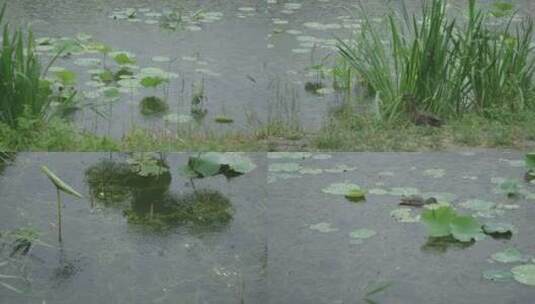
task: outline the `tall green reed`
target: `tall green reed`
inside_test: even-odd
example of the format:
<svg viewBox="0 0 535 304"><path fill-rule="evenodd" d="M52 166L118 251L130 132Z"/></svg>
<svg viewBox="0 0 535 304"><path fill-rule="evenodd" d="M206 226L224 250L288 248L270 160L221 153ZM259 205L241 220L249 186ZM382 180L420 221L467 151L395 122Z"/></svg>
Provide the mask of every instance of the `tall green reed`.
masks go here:
<svg viewBox="0 0 535 304"><path fill-rule="evenodd" d="M476 8L475 0L469 0L467 21L462 22L448 16L445 0L424 0L421 16L414 15L410 18L403 4L402 17L393 12L387 14L385 32L370 20L363 5L360 8L362 13L362 26L360 31L348 41L339 39L339 52L342 57L377 95L382 118L393 119L408 112L416 106L419 110L426 110L445 117L458 115L473 111L484 113L497 109L501 110L518 111L534 105L533 75L535 67L533 55L533 21L527 18L513 28L514 13L504 26L491 26L486 12Z"/></svg>
<svg viewBox="0 0 535 304"><path fill-rule="evenodd" d="M38 59L34 51L34 42L33 35L30 31L25 39L22 29L16 30L12 33L7 23L3 28L3 38L0 50L0 122L8 125L13 128L17 128L18 121L20 117L37 118L43 118L47 116L50 105L50 98L51 92L49 86L46 82L41 80L41 67ZM6 10L6 4L4 4L0 12L0 23L2 25Z"/></svg>

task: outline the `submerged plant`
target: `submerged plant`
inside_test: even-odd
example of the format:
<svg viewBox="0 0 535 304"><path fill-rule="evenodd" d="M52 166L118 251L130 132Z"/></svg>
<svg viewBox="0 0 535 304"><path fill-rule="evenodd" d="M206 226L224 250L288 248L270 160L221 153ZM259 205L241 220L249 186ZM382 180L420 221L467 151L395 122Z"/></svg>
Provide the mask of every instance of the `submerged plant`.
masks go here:
<svg viewBox="0 0 535 304"><path fill-rule="evenodd" d="M66 183L63 181L48 168L46 166L42 166L41 168L43 172L50 180L56 188L57 196L57 208L58 230L58 241L62 244L62 215L61 211L62 209L61 196L61 192L71 195L77 198L82 198L83 196Z"/></svg>
<svg viewBox="0 0 535 304"><path fill-rule="evenodd" d="M151 209L147 212L141 212L134 209L128 209L124 211L129 223L150 227L156 230L165 230L180 225L190 224L192 228L197 229L208 228L213 229L223 226L232 220L233 216L233 209L230 200L217 191L207 190L199 190L192 193L188 193L181 195L174 195L168 194L163 196L157 210Z"/></svg>
<svg viewBox="0 0 535 304"><path fill-rule="evenodd" d="M130 165L132 172L139 175L144 177L151 176L159 176L169 171L169 169L162 154L143 152L135 152L127 159L127 163Z"/></svg>
<svg viewBox="0 0 535 304"><path fill-rule="evenodd" d="M141 75L140 83L143 87L148 88L153 88L155 92L155 95L148 97L143 98L140 104L141 109L141 113L145 115L152 115L161 114L167 112L169 107L165 99L161 97L156 96L156 92L157 88L163 85L168 83L168 78L162 70L156 69L148 69L147 73ZM165 94L165 88L164 91Z"/></svg>
<svg viewBox="0 0 535 304"><path fill-rule="evenodd" d="M169 110L169 106L166 101L162 99L159 97L153 96L149 96L151 97L146 97L141 100L140 105L140 110L143 115L149 116L156 115L160 115L165 113Z"/></svg>

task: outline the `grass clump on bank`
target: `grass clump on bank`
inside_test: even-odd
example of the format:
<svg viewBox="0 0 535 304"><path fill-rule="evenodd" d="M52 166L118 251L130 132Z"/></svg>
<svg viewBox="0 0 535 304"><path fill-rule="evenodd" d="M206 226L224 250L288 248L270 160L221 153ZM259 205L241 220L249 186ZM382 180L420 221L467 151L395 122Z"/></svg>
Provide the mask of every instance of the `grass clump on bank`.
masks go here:
<svg viewBox="0 0 535 304"><path fill-rule="evenodd" d="M533 21L527 18L515 25L514 14L507 20L489 20L489 14L477 8L475 0L468 0L468 19L462 22L447 16L447 1L439 0L425 2L421 18L415 16L409 17L405 10L402 18L391 12L387 18L386 33L382 32L366 15L363 7L363 21L361 31L349 41L339 40L339 51L343 59L351 66L363 83L376 97L378 115L384 120L391 121L412 116L418 111L427 111L442 118L459 117L467 113L474 113L489 117L489 112L504 111L515 113L535 108L535 89L533 83L533 75L535 71L535 61L533 57Z"/></svg>
<svg viewBox="0 0 535 304"><path fill-rule="evenodd" d="M476 113L472 113L450 119L442 128L436 128L424 126L417 126L406 120L401 118L394 120L380 120L358 113L349 106L345 106L332 113L331 116L317 134L313 135L310 140L310 145L315 150L342 151L423 151L452 150L461 147L510 148L526 149L535 146L535 111L527 111L515 114L500 114L499 118L482 116Z"/></svg>
<svg viewBox="0 0 535 304"><path fill-rule="evenodd" d="M41 79L41 66L39 61L34 52L34 45L33 36L31 32L25 38L22 30L17 30L12 33L8 25L6 23L3 27L3 34L0 51L0 122L14 129L19 127L19 118L23 117L45 119L49 113L51 92L50 87L47 81ZM0 24L3 24L3 19L6 9L6 2L0 10Z"/></svg>

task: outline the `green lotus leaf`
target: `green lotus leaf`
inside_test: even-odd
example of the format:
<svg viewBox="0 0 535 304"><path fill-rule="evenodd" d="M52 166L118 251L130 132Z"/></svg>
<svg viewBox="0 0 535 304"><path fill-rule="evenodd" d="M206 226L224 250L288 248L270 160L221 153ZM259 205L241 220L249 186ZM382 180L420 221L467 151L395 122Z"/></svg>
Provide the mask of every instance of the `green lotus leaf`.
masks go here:
<svg viewBox="0 0 535 304"><path fill-rule="evenodd" d="M450 224L455 217L457 216L455 211L451 207L447 206L442 206L435 209L430 209L423 211L421 217L422 221L426 224L429 236L434 237L443 237L447 236L451 234L451 228Z"/></svg>
<svg viewBox="0 0 535 304"><path fill-rule="evenodd" d="M513 274L515 280L523 284L531 286L535 286L535 264L527 264L529 265L525 265L517 266L511 269L511 271Z"/></svg>
<svg viewBox="0 0 535 304"><path fill-rule="evenodd" d="M524 262L528 260L518 249L514 248L511 247L504 250L503 251L492 254L491 257L495 261L503 263L507 263Z"/></svg>

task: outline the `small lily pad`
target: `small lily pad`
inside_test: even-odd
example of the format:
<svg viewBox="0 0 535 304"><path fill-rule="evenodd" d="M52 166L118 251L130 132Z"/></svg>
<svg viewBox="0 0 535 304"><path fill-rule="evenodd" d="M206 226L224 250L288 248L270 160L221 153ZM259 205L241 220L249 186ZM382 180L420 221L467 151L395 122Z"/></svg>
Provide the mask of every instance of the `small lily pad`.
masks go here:
<svg viewBox="0 0 535 304"><path fill-rule="evenodd" d="M330 194L347 196L350 192L355 191L361 191L361 189L358 185L354 184L346 183L334 183L323 189L322 192Z"/></svg>
<svg viewBox="0 0 535 304"><path fill-rule="evenodd" d="M311 225L308 227L312 230L315 230L324 233L326 233L338 231L338 229L336 228L331 227L331 224L329 223L322 222L317 224Z"/></svg>
<svg viewBox="0 0 535 304"><path fill-rule="evenodd" d="M377 233L376 231L368 229L362 228L364 229L359 229L355 230L350 233L350 237L354 239L367 239L372 237L376 235Z"/></svg>
<svg viewBox="0 0 535 304"><path fill-rule="evenodd" d="M484 279L497 282L505 282L509 281L513 279L513 274L511 271L501 270L486 270L488 271L484 271L482 275Z"/></svg>
<svg viewBox="0 0 535 304"><path fill-rule="evenodd" d="M225 124L230 124L234 122L234 119L230 118L231 117L222 116L218 116L214 118L214 120L216 123Z"/></svg>
<svg viewBox="0 0 535 304"><path fill-rule="evenodd" d="M300 164L296 163L274 163L269 165L268 170L268 171L273 172L296 172L300 170L302 168Z"/></svg>
<svg viewBox="0 0 535 304"><path fill-rule="evenodd" d="M514 197L518 195L520 190L519 182L516 180L510 179L508 179L503 182L499 184L498 191L499 193L503 193L509 197Z"/></svg>
<svg viewBox="0 0 535 304"><path fill-rule="evenodd" d="M397 196L407 196L416 195L420 194L420 192L417 188L407 187L393 187L389 192L390 195Z"/></svg>
<svg viewBox="0 0 535 304"><path fill-rule="evenodd" d="M360 202L365 200L366 199L365 194L365 192L359 189L351 189L345 194L345 198L353 202Z"/></svg>
<svg viewBox="0 0 535 304"><path fill-rule="evenodd" d="M511 269L511 271L513 274L515 280L523 284L531 286L535 286L535 264L527 264L529 265L525 265L517 266Z"/></svg>
<svg viewBox="0 0 535 304"><path fill-rule="evenodd" d="M491 258L497 262L506 263L526 262L528 259L524 256L522 254L518 249L510 247L500 252L495 253L491 255Z"/></svg>
<svg viewBox="0 0 535 304"><path fill-rule="evenodd" d="M323 169L315 168L302 168L299 172L299 173L304 174L317 175L323 173Z"/></svg>
<svg viewBox="0 0 535 304"><path fill-rule="evenodd" d="M271 159L306 159L311 157L313 153L305 152L269 152L268 154L268 158Z"/></svg>
<svg viewBox="0 0 535 304"><path fill-rule="evenodd" d="M420 216L418 215L415 216L411 214L412 210L408 208L400 208L394 210L390 213L391 217L398 222L403 223L415 223L420 221Z"/></svg>
<svg viewBox="0 0 535 304"><path fill-rule="evenodd" d="M371 194L376 195L385 195L389 193L389 192L383 189L379 188L374 188L367 191Z"/></svg>
<svg viewBox="0 0 535 304"><path fill-rule="evenodd" d="M486 223L483 227L483 229L484 233L488 234L488 235L500 237L501 236L510 237L514 233L516 233L516 229L514 225L510 223L498 223L493 222L489 223Z"/></svg>
<svg viewBox="0 0 535 304"><path fill-rule="evenodd" d="M97 67L101 64L101 60L96 58L79 58L74 61L74 64L83 67Z"/></svg>

